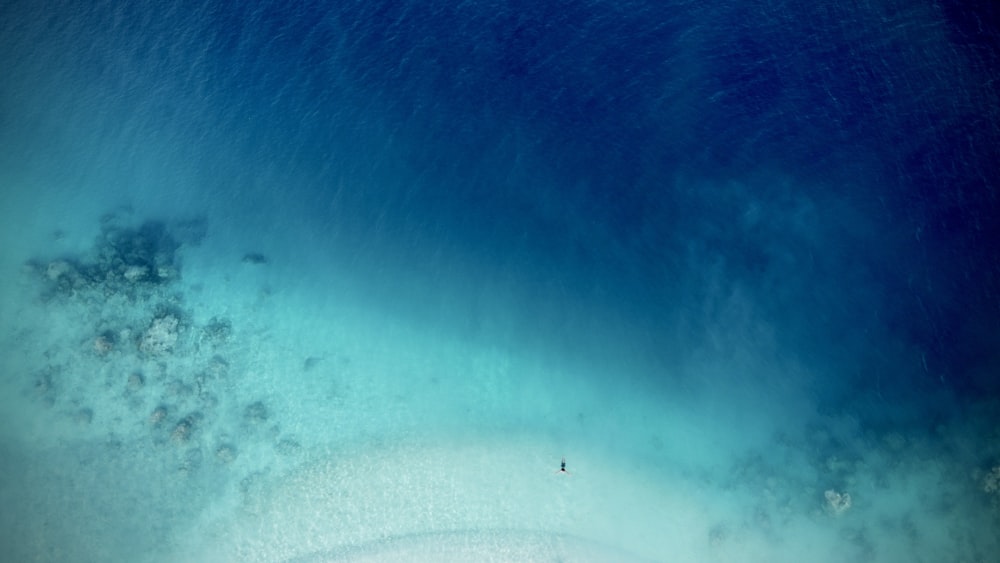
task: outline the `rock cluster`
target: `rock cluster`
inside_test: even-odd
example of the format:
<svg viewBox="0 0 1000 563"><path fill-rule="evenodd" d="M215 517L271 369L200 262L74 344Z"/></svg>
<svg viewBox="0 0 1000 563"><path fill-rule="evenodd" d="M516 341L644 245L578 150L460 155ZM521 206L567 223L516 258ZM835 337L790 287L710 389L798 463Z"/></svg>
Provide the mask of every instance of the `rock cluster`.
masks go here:
<svg viewBox="0 0 1000 563"><path fill-rule="evenodd" d="M839 516L841 515L851 508L852 502L850 494L845 492L843 494L832 489L830 489L825 491L824 495L826 502L826 508L829 513L835 516Z"/></svg>
<svg viewBox="0 0 1000 563"><path fill-rule="evenodd" d="M297 452L297 442L280 434L280 426L264 400L236 406L225 400L243 372L231 360L235 346L231 320L213 315L205 324L194 321L201 315L187 308L176 284L181 278L180 254L185 245L198 243L204 235L203 221L172 223L149 221L135 227L120 224L113 216L105 219L93 249L83 255L30 261L24 270L40 287L41 301L56 315L84 323L76 328L82 346L75 348L65 342L53 342L30 383L30 394L55 413L61 413L87 432L105 431L112 437L135 431L146 433L152 445L176 452L180 470L190 475L206 460L221 466L235 467L239 452L252 441L271 440L270 447L282 455ZM250 432L250 427L265 427L269 432Z"/></svg>
<svg viewBox="0 0 1000 563"><path fill-rule="evenodd" d="M43 297L50 300L59 296L74 296L81 292L96 292L102 296L127 295L135 298L144 290L171 283L179 279L180 273L179 250L182 246L171 234L164 223L150 220L135 228L121 226L108 217L104 222L94 250L90 255L82 257L63 257L47 261L31 261L29 269L39 272L45 284Z"/></svg>

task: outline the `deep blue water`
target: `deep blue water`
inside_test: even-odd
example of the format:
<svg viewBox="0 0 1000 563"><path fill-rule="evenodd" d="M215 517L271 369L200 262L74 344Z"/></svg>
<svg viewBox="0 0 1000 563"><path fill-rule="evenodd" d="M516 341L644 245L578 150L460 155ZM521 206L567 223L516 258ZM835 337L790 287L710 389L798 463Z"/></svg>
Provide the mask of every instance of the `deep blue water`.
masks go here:
<svg viewBox="0 0 1000 563"><path fill-rule="evenodd" d="M537 277L651 323L673 323L686 303L706 297L697 280L706 264L718 264L726 283L745 285L763 302L787 347L833 363L874 343L846 343L845 332L881 327L879 338L901 339L926 358L929 373L897 375L929 393L944 376L949 391L962 395L994 391L995 337L997 318L997 197L996 15L989 8L904 2L852 5L547 2L428 3L367 2L174 3L153 10L137 2L82 9L72 3L37 9L32 26L12 33L19 49L57 51L37 73L88 85L98 116L73 116L88 124L105 112L142 116L139 127L117 134L164 139L185 163L203 171L207 190L227 171L235 184L268 168L288 176L288 197L310 202L319 222L352 222L353 236L367 237L377 221L381 236L420 239L420 246L476 263L476 277L503 268L525 282ZM797 201L808 201L822 230L811 234L791 216ZM381 176L379 188L343 189L342 182ZM739 225L753 205L766 210L756 225ZM9 103L7 121L37 130L37 124L14 115ZM376 154L387 142L396 150L392 163ZM836 203L845 201L860 217L841 216ZM719 191L701 186L732 183Z"/></svg>
<svg viewBox="0 0 1000 563"><path fill-rule="evenodd" d="M925 430L995 399L1000 389L1000 81L1000 11L986 4L899 0L865 3L830 2L548 1L419 2L414 1L78 2L4 2L0 10L0 182L10 202L23 184L101 185L116 197L136 202L153 193L182 208L212 207L232 217L285 200L281 222L301 224L348 258L368 297L396 315L475 335L481 321L436 309L446 294L454 311L475 311L483 295L472 289L496 282L513 295L513 341L609 364L638 357L651 369L617 376L662 391L678 386L670 371L692 349L752 348L766 340L764 356L799 361L817 376L806 385L808 400L830 411L848 411L872 428L900 425ZM402 286L383 270L406 273L413 286ZM730 336L706 345L721 330ZM876 394L879 402L852 402Z"/></svg>

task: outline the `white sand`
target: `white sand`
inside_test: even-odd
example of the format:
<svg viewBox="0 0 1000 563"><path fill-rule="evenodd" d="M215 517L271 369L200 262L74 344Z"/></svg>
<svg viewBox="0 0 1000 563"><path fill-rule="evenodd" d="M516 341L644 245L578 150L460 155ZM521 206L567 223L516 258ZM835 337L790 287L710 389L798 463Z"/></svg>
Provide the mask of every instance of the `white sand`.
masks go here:
<svg viewBox="0 0 1000 563"><path fill-rule="evenodd" d="M577 555L590 543L602 546L606 553L616 553L624 560L660 560L669 553L681 560L693 560L703 550L711 517L704 493L679 480L671 485L653 482L599 451L575 451L569 462L569 476L554 471L561 449L551 441L525 436L483 437L476 443L409 443L354 452L335 452L304 465L247 502L237 512L211 524L209 534L190 553L189 560L276 561L313 554L338 554L361 558L364 553L405 555L411 547L418 553L439 548L456 560L483 552L480 543L504 545L509 536L512 550L521 545L545 546L544 537L562 538ZM555 546L552 553L536 553L539 559L561 555ZM498 553L493 560L512 560Z"/></svg>

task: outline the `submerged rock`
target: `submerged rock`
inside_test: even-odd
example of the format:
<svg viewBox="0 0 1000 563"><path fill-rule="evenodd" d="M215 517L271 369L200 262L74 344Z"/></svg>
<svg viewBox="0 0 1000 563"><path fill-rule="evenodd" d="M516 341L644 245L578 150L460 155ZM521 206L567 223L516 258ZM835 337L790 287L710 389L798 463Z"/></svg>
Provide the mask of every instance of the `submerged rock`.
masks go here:
<svg viewBox="0 0 1000 563"><path fill-rule="evenodd" d="M202 334L202 340L213 345L219 345L224 343L228 340L232 333L232 327L231 323L228 319L216 317L212 317L203 329Z"/></svg>
<svg viewBox="0 0 1000 563"><path fill-rule="evenodd" d="M112 331L105 331L93 339L93 348L96 354L100 356L105 356L111 352L115 347L117 338Z"/></svg>
<svg viewBox="0 0 1000 563"><path fill-rule="evenodd" d="M76 273L76 271L72 264L65 260L55 260L48 264L45 271L47 278L51 281L56 281L65 276L70 276Z"/></svg>
<svg viewBox="0 0 1000 563"><path fill-rule="evenodd" d="M147 221L136 229L105 225L98 244L99 256L98 266L109 274L106 279L117 279L129 284L134 284L142 282L155 284L165 281L160 272L176 270L176 254L180 245L168 231L164 223L157 221Z"/></svg>
<svg viewBox="0 0 1000 563"><path fill-rule="evenodd" d="M229 364L227 360L221 356L216 355L211 358L206 372L213 377L223 377L229 372Z"/></svg>
<svg viewBox="0 0 1000 563"><path fill-rule="evenodd" d="M134 393L140 390L144 387L145 382L144 378L141 373L134 372L129 374L127 379L126 386L126 390L131 393Z"/></svg>
<svg viewBox="0 0 1000 563"><path fill-rule="evenodd" d="M133 265L127 267L123 273L124 279L130 283L135 283L147 279L150 273L148 266L142 265Z"/></svg>
<svg viewBox="0 0 1000 563"><path fill-rule="evenodd" d="M51 366L37 374L33 386L33 392L34 396L41 400L42 404L47 407L51 407L55 404L57 392L53 375L57 373L57 369Z"/></svg>
<svg viewBox="0 0 1000 563"><path fill-rule="evenodd" d="M136 228L124 227L117 224L114 215L102 220L101 232L95 242L93 250L87 253L92 259L80 257L65 257L52 260L30 260L26 266L25 272L34 275L44 283L43 298L48 300L58 295L73 296L95 292L104 296L123 294L133 298L149 298L148 290L170 283L179 278L179 242L161 221L147 221Z"/></svg>
<svg viewBox="0 0 1000 563"><path fill-rule="evenodd" d="M259 265L269 264L269 259L264 255L260 253L256 252L251 252L245 254L242 259L243 263Z"/></svg>
<svg viewBox="0 0 1000 563"><path fill-rule="evenodd" d="M228 464L235 460L238 454L234 446L227 444L223 444L216 448L215 455L217 461L223 464Z"/></svg>
<svg viewBox="0 0 1000 563"><path fill-rule="evenodd" d="M192 413L180 420L175 426L171 434L171 440L176 443L185 443L189 441L196 429L196 424L201 418L198 413Z"/></svg>
<svg viewBox="0 0 1000 563"><path fill-rule="evenodd" d="M161 405L155 408L150 415L148 420L151 425L155 426L159 426L166 418L168 414L167 407Z"/></svg>
<svg viewBox="0 0 1000 563"><path fill-rule="evenodd" d="M200 467L203 457L202 450L199 448L191 448L185 452L184 458L179 468L178 468L181 473L186 475L192 473Z"/></svg>
<svg viewBox="0 0 1000 563"><path fill-rule="evenodd" d="M73 420L79 425L84 426L90 425L93 419L94 413L90 408L83 408L76 412L73 416Z"/></svg>

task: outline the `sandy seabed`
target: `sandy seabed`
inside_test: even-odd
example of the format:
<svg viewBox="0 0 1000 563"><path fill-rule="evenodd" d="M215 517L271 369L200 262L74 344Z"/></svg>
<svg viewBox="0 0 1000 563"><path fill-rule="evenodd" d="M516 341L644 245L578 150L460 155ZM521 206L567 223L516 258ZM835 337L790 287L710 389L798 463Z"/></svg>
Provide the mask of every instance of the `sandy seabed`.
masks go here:
<svg viewBox="0 0 1000 563"><path fill-rule="evenodd" d="M279 261L252 249L220 257L199 221L145 222L109 214L90 248L27 258L7 279L3 340L2 485L4 543L10 560L144 561L986 561L1000 551L996 460L999 429L976 425L989 415L937 428L934 436L865 431L849 415L815 413L801 428L779 423L780 415L748 409L746 400L719 395L720 406L685 402L571 377L557 366L507 349L451 341L355 303L317 297L288 283ZM557 472L564 455L570 474Z"/></svg>

